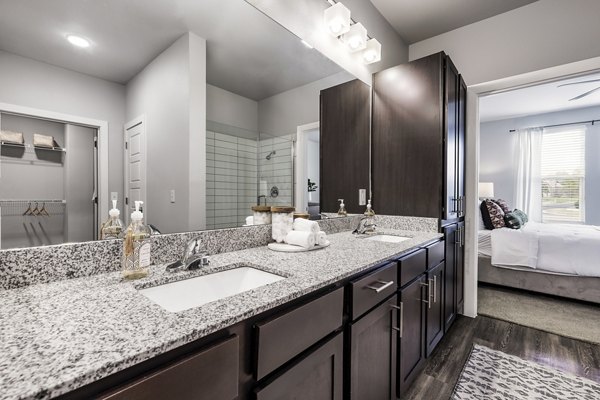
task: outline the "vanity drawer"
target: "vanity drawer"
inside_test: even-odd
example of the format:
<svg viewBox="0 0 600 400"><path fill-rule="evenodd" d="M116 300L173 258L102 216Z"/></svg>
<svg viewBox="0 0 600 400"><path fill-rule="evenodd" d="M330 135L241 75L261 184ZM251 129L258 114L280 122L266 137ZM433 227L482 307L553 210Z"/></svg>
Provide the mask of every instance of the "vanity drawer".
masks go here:
<svg viewBox="0 0 600 400"><path fill-rule="evenodd" d="M135 400L169 398L175 399L214 400L232 400L238 398L239 378L239 340L237 336L233 336L225 340L202 350L177 362L164 367L99 397L103 400Z"/></svg>
<svg viewBox="0 0 600 400"><path fill-rule="evenodd" d="M427 253L427 270L431 269L435 267L445 260L445 241L440 241L426 247Z"/></svg>
<svg viewBox="0 0 600 400"><path fill-rule="evenodd" d="M351 296L352 300L351 302L352 308L351 312L352 320L356 319L367 311L386 299L390 295L394 293L398 287L397 279L398 273L398 263L395 261L387 264L369 275L360 278L350 283Z"/></svg>
<svg viewBox="0 0 600 400"><path fill-rule="evenodd" d="M343 318L343 287L272 319L255 325L256 366L255 370L256 380L261 379L326 336L342 326Z"/></svg>
<svg viewBox="0 0 600 400"><path fill-rule="evenodd" d="M424 273L427 269L427 253L426 249L421 249L399 260L398 264L399 272L399 283L400 287L404 286L420 275Z"/></svg>

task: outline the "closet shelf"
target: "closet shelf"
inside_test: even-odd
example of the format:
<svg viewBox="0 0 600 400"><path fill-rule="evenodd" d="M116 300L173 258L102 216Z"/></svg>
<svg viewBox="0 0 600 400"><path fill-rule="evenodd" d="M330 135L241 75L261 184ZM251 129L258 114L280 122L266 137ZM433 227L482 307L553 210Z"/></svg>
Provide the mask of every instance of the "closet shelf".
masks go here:
<svg viewBox="0 0 600 400"><path fill-rule="evenodd" d="M0 204L24 204L35 203L44 204L42 203L49 204L66 204L66 200L56 199L45 199L47 200L41 199L0 199Z"/></svg>
<svg viewBox="0 0 600 400"><path fill-rule="evenodd" d="M52 151L66 153L66 149L61 147L55 147L51 148L47 147L34 146L31 144L18 144L12 143L0 142L0 146L4 146L8 147L24 149L26 150L33 151L39 150L44 151Z"/></svg>

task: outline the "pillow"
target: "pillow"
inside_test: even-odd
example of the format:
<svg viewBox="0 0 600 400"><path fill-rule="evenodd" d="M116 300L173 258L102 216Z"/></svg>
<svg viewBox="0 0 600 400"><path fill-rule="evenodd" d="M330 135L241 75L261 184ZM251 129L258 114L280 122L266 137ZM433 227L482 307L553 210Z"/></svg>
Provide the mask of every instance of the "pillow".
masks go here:
<svg viewBox="0 0 600 400"><path fill-rule="evenodd" d="M514 212L510 212L506 214L505 213L504 219L505 225L507 228L516 229L520 229L525 223L522 219L520 215Z"/></svg>
<svg viewBox="0 0 600 400"><path fill-rule="evenodd" d="M511 211L506 201L502 199L490 199L494 202L499 205L502 210L504 213L505 214L510 213Z"/></svg>
<svg viewBox="0 0 600 400"><path fill-rule="evenodd" d="M479 215L478 222L479 222L478 226L478 230L481 231L486 229L483 219L483 217L482 212L480 207L479 209Z"/></svg>
<svg viewBox="0 0 600 400"><path fill-rule="evenodd" d="M518 215L523 222L523 225L528 222L528 215L524 212L520 210L516 209L511 213Z"/></svg>
<svg viewBox="0 0 600 400"><path fill-rule="evenodd" d="M481 203L480 208L482 215L484 223L486 229L493 230L491 229L501 228L505 226L504 217L504 213L501 208L498 204L491 200L486 199Z"/></svg>

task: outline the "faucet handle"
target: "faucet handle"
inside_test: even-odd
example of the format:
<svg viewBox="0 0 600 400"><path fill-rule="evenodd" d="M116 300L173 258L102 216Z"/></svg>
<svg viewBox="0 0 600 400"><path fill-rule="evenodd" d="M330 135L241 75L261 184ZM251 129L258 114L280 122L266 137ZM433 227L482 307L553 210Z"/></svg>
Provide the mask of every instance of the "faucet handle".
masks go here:
<svg viewBox="0 0 600 400"><path fill-rule="evenodd" d="M202 252L201 247L201 242L200 238L195 238L187 242L185 251L183 256L182 259L184 263L191 258L198 255L198 253Z"/></svg>

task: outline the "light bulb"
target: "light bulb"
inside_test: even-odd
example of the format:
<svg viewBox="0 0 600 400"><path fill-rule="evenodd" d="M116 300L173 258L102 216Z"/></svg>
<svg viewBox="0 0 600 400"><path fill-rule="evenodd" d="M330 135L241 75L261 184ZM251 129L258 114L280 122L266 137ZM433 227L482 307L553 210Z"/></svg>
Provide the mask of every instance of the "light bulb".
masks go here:
<svg viewBox="0 0 600 400"><path fill-rule="evenodd" d="M361 23L354 23L350 28L348 32L344 34L343 39L347 47L350 52L355 52L366 48L367 36L367 31Z"/></svg>
<svg viewBox="0 0 600 400"><path fill-rule="evenodd" d="M366 64L369 64L377 62L381 60L381 44L375 39L371 39L367 41L365 50L363 52L363 59Z"/></svg>
<svg viewBox="0 0 600 400"><path fill-rule="evenodd" d="M351 21L351 14L349 9L345 7L342 3L339 2L334 5L328 8L324 12L324 22L327 28L331 35L337 37L345 33L350 29Z"/></svg>

